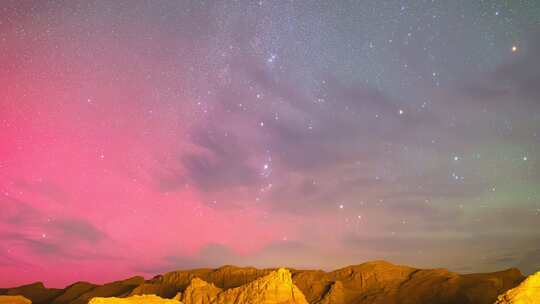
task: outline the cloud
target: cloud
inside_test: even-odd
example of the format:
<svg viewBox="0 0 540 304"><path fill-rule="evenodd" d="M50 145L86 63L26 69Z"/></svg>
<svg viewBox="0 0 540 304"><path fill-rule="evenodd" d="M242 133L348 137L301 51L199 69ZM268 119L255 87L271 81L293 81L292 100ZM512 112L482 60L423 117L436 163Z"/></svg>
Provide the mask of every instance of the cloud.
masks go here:
<svg viewBox="0 0 540 304"><path fill-rule="evenodd" d="M522 40L528 42L519 46L517 52L513 54L510 61L499 66L492 72L487 74L480 78L474 79L469 79L461 85L461 90L464 95L472 98L475 102L479 102L489 106L495 103L518 103L521 105L538 105L538 100L540 100L540 63L538 62L536 54L540 52L540 31L534 31L527 34L527 39Z"/></svg>
<svg viewBox="0 0 540 304"><path fill-rule="evenodd" d="M161 261L152 261L151 263L144 265L138 264L133 266L133 270L137 272L142 272L152 274L158 274L170 271L186 269L191 269L203 267L219 267L225 265L230 265L234 264L239 260L239 256L236 254L229 248L220 244L212 243L204 246L196 256L176 255L169 255L161 258Z"/></svg>
<svg viewBox="0 0 540 304"><path fill-rule="evenodd" d="M31 225L35 224L42 219L41 214L38 210L28 203L14 197L8 195L2 194L0 196L0 200L2 207L2 213L0 213L0 223L6 223L12 225Z"/></svg>
<svg viewBox="0 0 540 304"><path fill-rule="evenodd" d="M36 235L37 236L32 237L26 233L2 233L0 237L4 242L8 242L12 244L18 244L22 245L31 252L39 256L45 255L58 256L64 256L69 253L65 252L65 251L61 244L50 239L46 239Z"/></svg>
<svg viewBox="0 0 540 304"><path fill-rule="evenodd" d="M61 187L54 183L45 181L32 181L21 179L15 182L15 186L27 192L35 193L36 194L60 203L65 203L69 202L69 196Z"/></svg>
<svg viewBox="0 0 540 304"><path fill-rule="evenodd" d="M296 241L277 241L269 244L260 250L247 254L239 254L227 246L221 244L213 243L208 244L202 248L195 257L191 257L183 255L171 255L163 257L160 263L153 263L150 265L140 265L134 266L134 271L139 271L151 274L157 274L176 270L212 267L220 267L224 265L264 267L291 266L289 265L283 265L283 261L288 261L296 267L319 267L324 258L315 253L314 248L304 243Z"/></svg>
<svg viewBox="0 0 540 304"><path fill-rule="evenodd" d="M71 218L65 219L58 219L50 222L48 226L57 233L61 235L61 238L67 241L71 239L72 240L81 240L90 242L94 243L102 240L107 238L106 234L89 222L85 220L81 219Z"/></svg>
<svg viewBox="0 0 540 304"><path fill-rule="evenodd" d="M505 235L487 234L464 234L449 235L399 235L361 236L352 234L343 238L344 248L357 255L366 255L393 260L395 262L408 264L412 266L423 267L434 265L438 267L446 267L453 271L464 272L487 272L517 267L527 275L538 270L538 255L540 251L533 244L538 244L538 236L515 236L511 238ZM463 248L467 248L466 252Z"/></svg>
<svg viewBox="0 0 540 304"><path fill-rule="evenodd" d="M515 265L527 274L531 274L536 272L540 270L540 248L534 248L524 252L524 254L522 258L520 258L518 262L511 265Z"/></svg>
<svg viewBox="0 0 540 304"><path fill-rule="evenodd" d="M35 255L42 257L46 256L53 257L62 257L68 259L91 259L103 256L96 252L95 246L104 241L109 239L107 235L88 220L76 217L63 217L57 218L53 216L47 216L39 209L26 202L10 196L3 195L0 199L2 205L3 211L0 215L0 225L3 231L0 234L0 241L7 247L14 245L21 246L26 250ZM19 263L24 263L24 261L15 260Z"/></svg>
<svg viewBox="0 0 540 304"><path fill-rule="evenodd" d="M258 184L260 168L255 168L249 161L250 156L248 152L249 148L243 146L239 139L234 136L222 131L217 128L212 128L209 130L200 130L192 135L193 143L203 150L199 153L195 153L182 156L181 160L184 168L187 170L186 176L197 186L204 191L210 191L241 186L250 186Z"/></svg>
<svg viewBox="0 0 540 304"><path fill-rule="evenodd" d="M405 143L409 141L415 142L422 139L421 128L428 124L437 129L437 120L429 113L420 114L388 96L381 91L363 84L346 85L330 77L326 83L325 96L314 96L303 89L290 84L290 79L278 78L250 53L240 58L235 58L229 68L229 79L225 85L211 77L208 82L217 84L207 102L208 111L203 116L202 121L194 124L189 131L188 139L191 148L176 151L174 160L163 163L155 177L159 189L166 191L177 190L191 183L211 202L219 196L220 204L209 204L214 208L244 206L235 202L242 200L253 200L258 196L276 210L299 212L316 212L329 208L328 200L340 200L344 196L351 197L356 190L348 191L343 190L378 183L373 172L380 170L377 166L384 162L385 142ZM340 176L359 160L371 163L366 170L344 180L314 185L313 181L325 180L330 175ZM266 176L260 172L264 163L270 163L271 171ZM252 104L258 93L265 100ZM269 184L274 186L261 195L260 191ZM406 118L399 115L400 108L408 114Z"/></svg>
<svg viewBox="0 0 540 304"><path fill-rule="evenodd" d="M341 243L338 247L327 246L323 249L302 241L280 241L271 243L260 250L246 254L237 253L227 246L219 244L207 244L196 256L172 255L163 257L160 263L133 266L133 270L155 275L170 271L191 269L203 267L219 267L224 265L251 266L262 268L281 266L310 269L323 267L327 271L376 259L384 259L394 263L420 267L444 267L454 271L467 273L474 272L486 272L517 267L527 275L538 270L538 255L540 251L532 245L537 243L539 237L525 237L521 236L510 239L503 235L473 235L466 233L457 233L441 235L432 231L426 231L423 235L413 234L397 234L393 235L381 233L370 235L349 234L339 239ZM469 248L465 252L462 248Z"/></svg>
<svg viewBox="0 0 540 304"><path fill-rule="evenodd" d="M115 259L117 258L109 254L103 254L84 245L74 239L63 239L50 234L45 237L41 235L33 235L30 233L4 232L6 233L0 233L0 240L10 247L17 246L15 247L22 246L25 251L42 259L47 258L74 260L88 260L111 259ZM28 264L24 261L14 260L15 263L20 264Z"/></svg>

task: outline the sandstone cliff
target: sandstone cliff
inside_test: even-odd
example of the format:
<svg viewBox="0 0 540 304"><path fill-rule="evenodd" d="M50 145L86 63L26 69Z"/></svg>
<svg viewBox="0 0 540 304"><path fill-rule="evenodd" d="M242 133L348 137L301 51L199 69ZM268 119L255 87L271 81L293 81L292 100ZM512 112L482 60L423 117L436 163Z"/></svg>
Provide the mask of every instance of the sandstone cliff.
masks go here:
<svg viewBox="0 0 540 304"><path fill-rule="evenodd" d="M519 285L519 286L509 290L505 293L499 296L495 304L531 304L540 303L540 272L538 272L530 276Z"/></svg>
<svg viewBox="0 0 540 304"><path fill-rule="evenodd" d="M183 304L177 300L169 299L164 299L160 297L153 295L135 295L128 297L124 298L110 297L96 297L91 300L88 304Z"/></svg>
<svg viewBox="0 0 540 304"><path fill-rule="evenodd" d="M217 287L213 283L208 283L199 278L193 278L190 283L179 297L183 301L165 299L155 295L134 295L126 298L110 297L96 297L91 300L89 304L199 304L250 304L254 303L261 304L308 304L302 293L293 283L291 273L285 269L279 269L241 286L224 290Z"/></svg>
<svg viewBox="0 0 540 304"><path fill-rule="evenodd" d="M24 297L19 295L17 296L7 296L3 295L5 296L0 296L0 304L31 304L32 302L28 299Z"/></svg>
<svg viewBox="0 0 540 304"><path fill-rule="evenodd" d="M0 289L0 295L22 295L36 304L86 304L94 297L116 297L123 298L135 295L153 294L165 299L176 297L187 304L236 299L245 299L249 296L257 296L264 295L263 282L265 277L277 276L274 281L280 284L267 283L278 292L289 290L294 294L301 292L307 303L328 304L374 304L378 303L393 304L425 303L436 304L493 304L499 295L519 285L525 278L516 268L492 273L462 275L443 269L420 269L397 265L382 261L376 261L351 266L328 272L317 270L290 270L292 285L288 283L289 279L284 270L226 266L215 269L200 269L170 272L147 280L137 277L101 285L79 282L62 289L49 289L38 283L7 289Z"/></svg>
<svg viewBox="0 0 540 304"><path fill-rule="evenodd" d="M382 261L376 261L347 267L330 272L316 271L298 271L294 273L293 279L295 283L303 292L309 303L324 303L343 304L358 303L373 304L377 303L394 304L424 303L437 304L457 303L464 304L492 304L499 294L518 285L524 278L517 268L495 273L464 275L457 274L444 269L429 269L425 270L404 266L396 265ZM333 288L335 282L340 282ZM324 298L331 298L330 302Z"/></svg>
<svg viewBox="0 0 540 304"><path fill-rule="evenodd" d="M181 296L182 301L186 304L203 304L212 303L216 299L218 294L222 292L222 290L214 285L215 284L208 283L198 278L194 278L184 291Z"/></svg>
<svg viewBox="0 0 540 304"><path fill-rule="evenodd" d="M227 304L231 303L240 304L256 303L265 304L308 304L303 294L293 283L291 273L285 269L281 268L263 277L257 279L247 284L218 293L216 297L210 302L202 302L199 304ZM191 304L184 298L185 304Z"/></svg>

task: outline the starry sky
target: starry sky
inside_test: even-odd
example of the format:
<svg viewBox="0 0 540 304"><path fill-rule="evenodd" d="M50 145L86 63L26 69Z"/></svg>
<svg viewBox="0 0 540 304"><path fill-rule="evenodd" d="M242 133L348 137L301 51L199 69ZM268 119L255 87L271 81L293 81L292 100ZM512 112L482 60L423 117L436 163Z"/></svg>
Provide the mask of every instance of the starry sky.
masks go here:
<svg viewBox="0 0 540 304"><path fill-rule="evenodd" d="M0 287L39 281L56 288L80 280L100 283L139 274L148 278L165 271L227 264L330 269L377 259L420 267L443 267L463 273L518 267L527 274L540 268L540 213L540 1L419 0L415 1L233 1L53 0L31 1L3 0L0 6L0 240Z"/></svg>

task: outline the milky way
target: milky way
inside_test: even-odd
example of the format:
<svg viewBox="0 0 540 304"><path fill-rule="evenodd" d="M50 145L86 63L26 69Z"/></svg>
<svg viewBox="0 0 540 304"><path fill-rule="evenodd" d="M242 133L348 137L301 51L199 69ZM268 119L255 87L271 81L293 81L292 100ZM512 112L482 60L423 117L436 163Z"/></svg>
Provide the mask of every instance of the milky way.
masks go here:
<svg viewBox="0 0 540 304"><path fill-rule="evenodd" d="M224 265L285 266L329 269L376 259L420 267L445 267L458 272L493 271L516 266L526 273L540 268L540 150L540 1L142 1L1 1L0 12L0 287L40 280L53 287L84 280L100 283L133 275L151 276L170 270Z"/></svg>

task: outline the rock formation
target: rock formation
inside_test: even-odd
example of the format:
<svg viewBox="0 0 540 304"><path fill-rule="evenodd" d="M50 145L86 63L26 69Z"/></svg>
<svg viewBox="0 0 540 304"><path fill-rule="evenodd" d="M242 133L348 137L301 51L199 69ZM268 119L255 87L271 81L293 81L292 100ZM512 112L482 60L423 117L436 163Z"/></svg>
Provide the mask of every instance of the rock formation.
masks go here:
<svg viewBox="0 0 540 304"><path fill-rule="evenodd" d="M7 296L3 295L5 296L0 296L0 304L31 304L32 302L28 299L24 297L19 295L15 296Z"/></svg>
<svg viewBox="0 0 540 304"><path fill-rule="evenodd" d="M364 303L368 304L377 303L393 304L424 303L436 304L440 303L481 304L492 304L500 293L518 285L524 278L517 268L501 272L482 274L459 275L444 269L431 269L425 270L396 265L382 261L376 261L347 267L330 272L316 271L298 271L293 273L293 280L306 297L309 303L324 302L325 297L331 297L331 303L336 304ZM337 281L342 283L332 288Z"/></svg>
<svg viewBox="0 0 540 304"><path fill-rule="evenodd" d="M346 298L345 291L343 285L340 281L335 281L331 286L328 292L326 292L321 300L314 303L319 304L323 304L342 303L346 303Z"/></svg>
<svg viewBox="0 0 540 304"><path fill-rule="evenodd" d="M263 277L257 279L249 283L239 287L229 289L218 294L216 298L208 304L226 304L230 303L245 304L251 303L272 304L308 304L303 294L293 283L291 273L286 269L281 268ZM185 304L191 304L187 302Z"/></svg>
<svg viewBox="0 0 540 304"><path fill-rule="evenodd" d="M185 304L203 304L212 303L216 298L218 294L222 292L222 290L211 283L208 283L198 278L195 278L191 280L191 283L187 287L180 297Z"/></svg>
<svg viewBox="0 0 540 304"><path fill-rule="evenodd" d="M509 290L503 294L499 296L495 304L529 304L540 303L540 271L535 274L531 275L527 278L518 286L514 288Z"/></svg>
<svg viewBox="0 0 540 304"><path fill-rule="evenodd" d="M74 302L77 298L93 289L97 287L96 285L90 283L84 282L77 282L65 288L64 292L59 296L53 300L52 304L68 304Z"/></svg>
<svg viewBox="0 0 540 304"><path fill-rule="evenodd" d="M136 295L152 294L165 299L177 298L186 304L203 303L219 304L231 301L227 303L260 303L271 303L283 299L284 303L343 304L373 304L377 303L396 304L428 303L433 304L493 304L498 296L519 285L525 278L516 268L493 273L460 275L444 269L420 269L397 265L382 261L375 261L347 267L329 272L318 270L294 270L258 269L250 267L223 266L217 269L198 269L165 273L148 280L138 277L101 285L79 282L62 289L46 289L41 282L10 289L0 289L0 295L22 295L36 304L86 304L95 297L111 297L124 298ZM295 303L289 298L281 298L286 293L293 296Z"/></svg>
<svg viewBox="0 0 540 304"><path fill-rule="evenodd" d="M270 273L273 269L258 269L251 267L236 267L227 265L216 269L197 269L186 271L174 271L157 276L147 281L143 287L134 289L131 294L136 294L153 293L162 297L169 298L173 297L178 290L184 290L191 282L193 278L199 278L205 281L213 284L217 287L223 289L227 289L241 286Z"/></svg>
<svg viewBox="0 0 540 304"><path fill-rule="evenodd" d="M32 301L33 304L46 304L50 303L54 299L59 296L63 293L63 289L45 288L42 282L37 282L35 283L29 284L6 290L4 293L0 292L0 294L11 295L20 295Z"/></svg>
<svg viewBox="0 0 540 304"><path fill-rule="evenodd" d="M253 281L241 286L225 290L225 291L199 278L193 278L182 294L180 295L182 302L175 300L164 299L158 296L152 295L136 295L125 298L107 297L96 297L91 300L89 304L177 304L181 303L188 304L227 304L231 303L242 304L249 304L253 303L262 304L308 304L303 294L293 283L291 273L287 270L281 268Z"/></svg>
<svg viewBox="0 0 540 304"><path fill-rule="evenodd" d="M164 299L158 296L152 295L135 295L128 297L124 298L110 297L96 297L90 300L89 304L183 304L177 300L171 299Z"/></svg>
<svg viewBox="0 0 540 304"><path fill-rule="evenodd" d="M123 280L109 283L99 286L97 286L81 294L69 303L72 304L86 304L92 299L96 297L121 297L126 296L136 287L144 283L144 278L139 276Z"/></svg>

